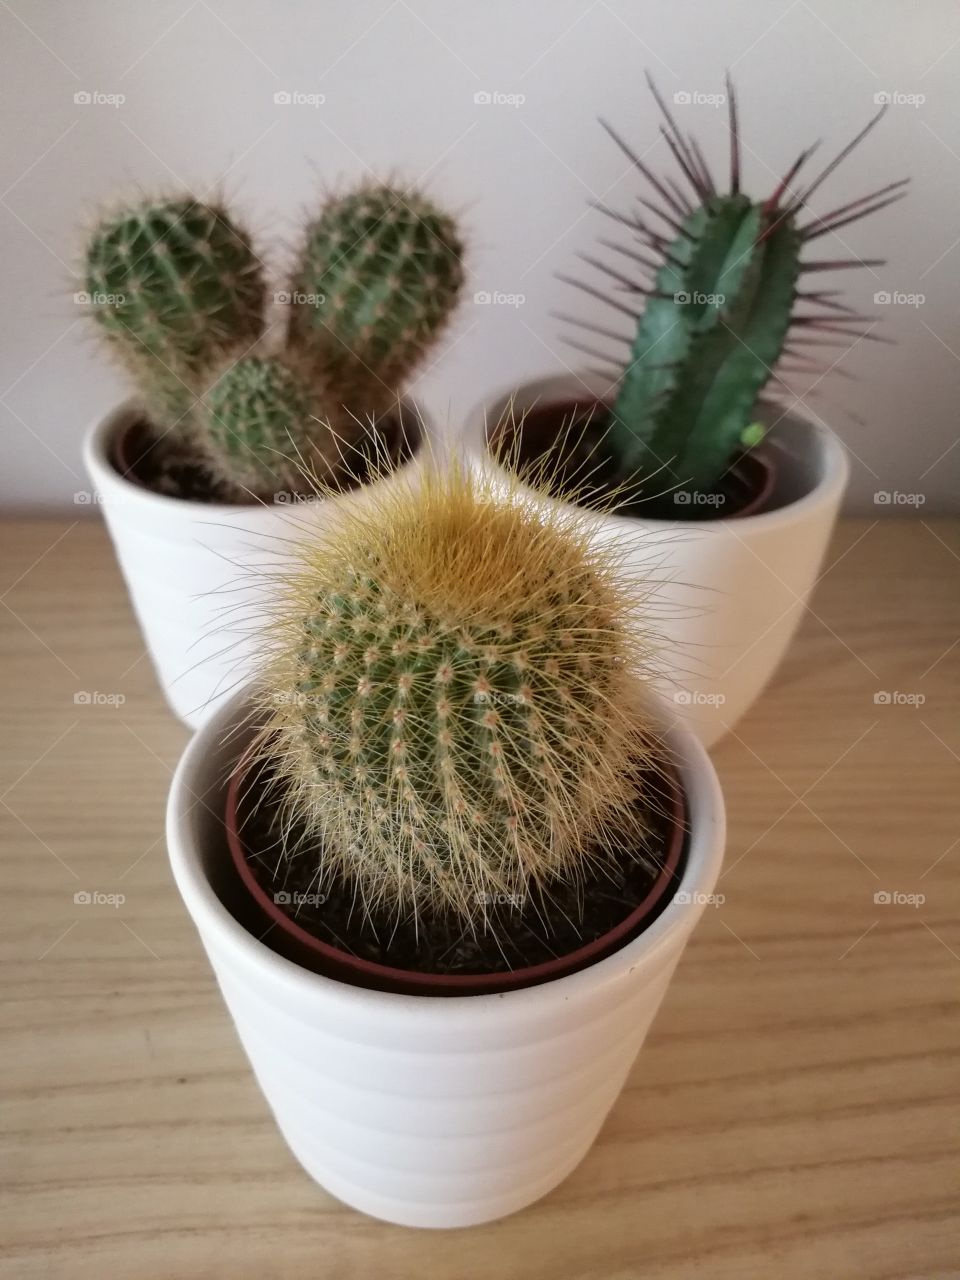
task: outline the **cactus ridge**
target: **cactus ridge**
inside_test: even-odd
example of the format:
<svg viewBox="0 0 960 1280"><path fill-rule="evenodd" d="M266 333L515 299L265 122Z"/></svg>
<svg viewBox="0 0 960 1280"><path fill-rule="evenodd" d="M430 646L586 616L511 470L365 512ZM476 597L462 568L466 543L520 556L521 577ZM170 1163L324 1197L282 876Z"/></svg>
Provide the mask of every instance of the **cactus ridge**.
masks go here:
<svg viewBox="0 0 960 1280"><path fill-rule="evenodd" d="M650 755L653 735L644 711L636 657L647 640L627 623L615 572L581 529L540 519L518 502L496 500L458 467L449 476L427 475L418 490L395 491L310 551L282 618L278 654L263 688L264 746L288 789L290 810L320 851L321 873L349 877L367 906L384 903L399 911L451 911L470 921L484 915L492 894L522 895L530 885L581 876L592 836L640 851L646 833L637 825L636 773Z"/></svg>

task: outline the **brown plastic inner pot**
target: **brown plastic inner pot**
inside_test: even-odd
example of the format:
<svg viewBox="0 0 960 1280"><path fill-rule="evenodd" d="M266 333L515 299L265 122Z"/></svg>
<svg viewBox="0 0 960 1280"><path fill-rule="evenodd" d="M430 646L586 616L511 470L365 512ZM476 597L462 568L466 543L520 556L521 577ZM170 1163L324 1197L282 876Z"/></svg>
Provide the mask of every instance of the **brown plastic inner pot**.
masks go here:
<svg viewBox="0 0 960 1280"><path fill-rule="evenodd" d="M603 401L568 400L536 406L525 413L519 422L509 408L487 432L487 447L500 463L533 479L543 466L544 475L555 495L590 505L589 493L602 502L605 488L598 445L611 406ZM631 505L628 511L612 512L643 519L693 521L740 518L766 510L776 487L776 464L773 450L761 444L738 455L723 477L718 490L693 503L675 500L685 490L669 491ZM557 473L557 464L562 464L562 454L554 465L551 454L563 432L577 448L568 480L568 494L564 494L564 483ZM580 428L589 421L596 426L593 434ZM570 488L581 492L569 494Z"/></svg>
<svg viewBox="0 0 960 1280"><path fill-rule="evenodd" d="M355 986L391 992L437 996L458 996L493 993L533 986L578 971L620 949L650 925L666 907L681 883L687 855L686 804L678 774L671 767L662 779L669 824L662 851L658 855L659 871L644 899L628 913L617 926L575 950L546 962L504 972L482 974L433 974L397 968L358 957L318 939L289 916L259 882L248 860L248 850L243 833L243 812L257 794L255 782L251 787L249 759L241 759L230 778L225 799L224 826L232 863L241 884L235 888L248 900L235 913L245 927L274 951L308 970Z"/></svg>
<svg viewBox="0 0 960 1280"><path fill-rule="evenodd" d="M186 500L205 502L211 505L237 505L236 500L218 495L200 468L185 459L173 457L163 444L163 438L156 435L148 419L141 416L125 422L115 434L110 446L110 459L117 472L132 484L148 491ZM390 469L395 469L410 460L419 448L422 432L416 413L401 408L377 421L376 429L380 436L374 455L388 456ZM361 449L354 449L355 460L351 463L350 450L344 447L344 461L338 492L348 492L369 482L371 475L371 458ZM164 475L184 489L182 493L170 492L170 483L162 486L157 482ZM311 490L307 487L301 492L290 495L291 501L311 497ZM247 501L251 505L259 505L259 501L251 496Z"/></svg>

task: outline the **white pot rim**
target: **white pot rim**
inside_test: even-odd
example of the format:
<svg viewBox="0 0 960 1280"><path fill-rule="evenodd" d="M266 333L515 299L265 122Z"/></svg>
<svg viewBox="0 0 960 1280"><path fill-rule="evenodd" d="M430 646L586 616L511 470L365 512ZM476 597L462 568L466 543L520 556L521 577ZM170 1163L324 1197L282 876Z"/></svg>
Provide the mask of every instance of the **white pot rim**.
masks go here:
<svg viewBox="0 0 960 1280"><path fill-rule="evenodd" d="M709 532L723 529L729 531L742 522L757 531L780 528L802 520L814 509L840 500L849 480L849 460L846 450L834 432L817 417L791 411L781 415L777 423L795 421L802 422L815 432L822 459L819 479L805 494L773 510L739 517L722 517L693 521L600 513L604 521L627 529L646 524L664 528ZM566 375L545 375L517 385L513 389L485 399L474 406L467 418L464 436L467 448L501 471L507 471L491 455L487 446L486 427L488 418L498 419L512 396L543 387L545 400L554 393L546 388L558 390L566 382L577 399L603 398L598 392L595 397L588 388L601 385L593 374L585 372ZM603 380L601 384L609 388L609 380ZM576 505L564 502L565 507Z"/></svg>
<svg viewBox="0 0 960 1280"><path fill-rule="evenodd" d="M134 495L146 507L169 512L175 509L186 518L203 523L221 517L236 517L260 508L274 509L275 504L263 499L253 499L240 503L210 503L158 493L123 476L114 465L111 454L111 445L117 434L138 418L147 416L142 404L136 397L129 397L93 422L87 432L83 447L83 461L98 491L129 499ZM428 447L428 420L419 402L410 397L400 396L400 403L404 410L410 412L420 426L420 436L413 453L403 464L390 472L391 476L400 476L415 463ZM336 499L350 494L354 490L346 490L343 494L317 495L304 501Z"/></svg>
<svg viewBox="0 0 960 1280"><path fill-rule="evenodd" d="M444 1026L453 1018L483 1016L511 1017L521 1025L527 1010L548 1000L585 999L594 990L622 978L639 966L656 965L659 954L667 952L676 934L690 932L716 882L723 856L725 825L723 799L713 766L699 741L675 720L663 735L679 769L687 802L690 831L687 861L678 894L686 894L688 901L671 900L652 925L619 950L581 970L535 986L512 991L463 996L404 994L357 987L308 970L272 951L235 920L216 895L204 872L191 830L190 812L200 801L190 782L202 773L205 757L229 735L245 714L250 686L234 694L192 739L179 762L171 786L167 809L167 847L174 878L192 917L202 925L202 935L239 967L268 972L271 980L287 988L291 994L308 1000L321 989L325 1000L375 1015L377 1011L394 1015L416 1008L417 1016Z"/></svg>

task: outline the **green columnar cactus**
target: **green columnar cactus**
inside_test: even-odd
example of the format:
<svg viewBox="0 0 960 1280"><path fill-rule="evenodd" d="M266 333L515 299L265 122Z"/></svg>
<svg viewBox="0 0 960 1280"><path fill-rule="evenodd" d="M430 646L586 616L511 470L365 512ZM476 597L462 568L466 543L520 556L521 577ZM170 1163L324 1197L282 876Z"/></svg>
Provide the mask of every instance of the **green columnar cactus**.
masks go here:
<svg viewBox="0 0 960 1280"><path fill-rule="evenodd" d="M371 408L395 398L397 389L404 384L453 311L463 282L462 244L455 221L417 191L369 185L330 201L308 228L292 286L292 336L315 359L323 372Z"/></svg>
<svg viewBox="0 0 960 1280"><path fill-rule="evenodd" d="M657 477L659 485L686 485L695 490L710 491L724 471L752 420L755 403L780 355L787 335L800 267L801 237L792 221L742 195L715 196L685 219L681 231L668 248L639 323L610 421L608 448L617 455L623 477L654 472L664 463L668 473Z"/></svg>
<svg viewBox="0 0 960 1280"><path fill-rule="evenodd" d="M306 552L279 621L276 658L263 683L261 749L288 792L290 820L305 829L321 860L320 875L347 877L368 907L378 904L399 912L451 911L467 919L483 917L492 895L523 895L530 885L579 877L592 840L637 853L644 847L635 787L654 745L637 671L647 656L615 568L582 525L532 510L519 499L496 497L456 466L448 475L427 473L418 490L398 487L378 494Z"/></svg>
<svg viewBox="0 0 960 1280"><path fill-rule="evenodd" d="M164 201L147 201L125 208L99 223L89 243L86 256L86 286L101 328L139 382L157 426L167 429L180 427L186 436L198 375L227 349L253 342L261 331L264 295L261 267L248 237L220 207L185 197Z"/></svg>
<svg viewBox="0 0 960 1280"><path fill-rule="evenodd" d="M339 467L349 464L344 452L345 441L357 432L357 425L342 408L333 409L313 370L304 368L302 359L292 352L279 355L240 355L228 358L202 400L202 429L196 440L211 474L227 479L239 500L249 496L268 497L280 492L297 492L329 483Z"/></svg>
<svg viewBox="0 0 960 1280"><path fill-rule="evenodd" d="M618 389L600 451L602 470L622 492L633 493L627 509L673 487L712 492L741 449L756 443L763 431L754 421L758 397L770 380L789 391L775 367L785 353L800 359L807 343L841 344L873 335L856 327L864 321L825 290L799 291L799 279L808 272L881 264L863 260L807 262L800 257L808 242L880 209L905 194L903 179L821 216L800 223L811 195L879 120L882 111L806 186L797 190L796 176L815 148L803 152L769 197L756 202L740 191L741 155L736 97L727 80L731 148L729 193L719 193L696 139L685 137L655 86L649 82L665 120L661 132L693 196L670 179L659 179L608 125L607 130L655 191L655 199L640 198L639 203L663 224L650 226L641 215L606 211L633 234L633 243L601 242L650 274L636 278L591 257L584 258L624 291L644 299L641 313L582 281L570 281L630 316L636 324L625 366L614 371ZM574 319L586 329L609 336L607 329ZM571 343L592 355L600 353L575 341Z"/></svg>

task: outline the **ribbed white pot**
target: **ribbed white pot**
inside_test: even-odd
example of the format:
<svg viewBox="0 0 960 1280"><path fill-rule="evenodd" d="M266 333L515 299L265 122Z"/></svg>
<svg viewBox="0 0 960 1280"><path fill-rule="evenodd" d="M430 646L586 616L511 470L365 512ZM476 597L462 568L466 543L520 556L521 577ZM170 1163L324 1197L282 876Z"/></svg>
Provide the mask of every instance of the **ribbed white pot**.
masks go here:
<svg viewBox="0 0 960 1280"><path fill-rule="evenodd" d="M657 585L656 598L646 607L666 643L661 645L665 693L708 747L730 730L758 697L782 660L801 618L820 569L849 476L845 449L830 431L803 418L787 414L766 437L777 461L776 509L739 518L698 521L641 519L590 514L589 521L598 538L615 544L634 573ZM588 374L549 378L528 383L512 394L515 413L555 403L602 398L610 383ZM512 396L506 395L477 407L465 424L464 441L467 451L491 473L500 471L487 449L487 425L492 430L500 420Z"/></svg>
<svg viewBox="0 0 960 1280"><path fill-rule="evenodd" d="M312 973L277 955L239 924L217 897L228 860L222 826L225 782L244 744L245 698L240 694L219 710L190 743L175 774L168 805L167 836L173 875L202 940L253 1070L289 1147L310 1175L340 1200L375 1217L414 1227L462 1227L520 1210L558 1185L586 1155L628 1074L687 941L718 876L724 845L724 810L718 782L705 750L687 730L670 729L666 737L678 761L689 810L689 855L680 890L654 924L622 950L578 973L532 988L502 994L459 997L409 996L359 989Z"/></svg>
<svg viewBox="0 0 960 1280"><path fill-rule="evenodd" d="M120 406L92 428L85 443L84 461L98 496L140 627L163 691L176 716L195 729L246 679L274 577L288 560L294 543L335 519L342 505L364 500L370 485L336 498L267 504L215 505L177 499L152 492L120 475L112 460L114 442L143 412L132 400ZM403 402L409 420L420 424L422 440L418 454L377 484L389 484L416 471L430 432L421 406Z"/></svg>

